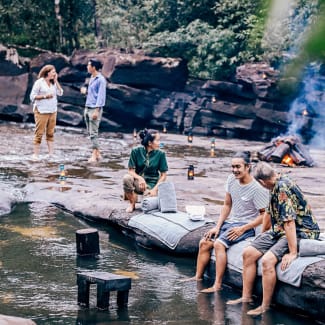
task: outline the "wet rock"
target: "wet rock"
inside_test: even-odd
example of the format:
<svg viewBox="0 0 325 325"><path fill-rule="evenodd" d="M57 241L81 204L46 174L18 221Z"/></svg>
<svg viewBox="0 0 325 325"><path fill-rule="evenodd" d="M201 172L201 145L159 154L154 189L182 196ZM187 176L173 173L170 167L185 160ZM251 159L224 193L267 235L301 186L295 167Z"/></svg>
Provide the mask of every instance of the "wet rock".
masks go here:
<svg viewBox="0 0 325 325"><path fill-rule="evenodd" d="M295 287L291 285L278 281L275 292L273 296L273 302L286 308L289 308L293 311L311 316L319 320L323 320L325 316L325 297L324 293L325 287L325 273L323 272L325 265L325 260L310 265L304 270L300 287ZM231 269L227 269L223 281L227 284L242 289L242 274L239 272ZM211 260L205 276L213 281L215 277L215 261ZM258 296L262 295L262 276L257 276L254 288L254 294Z"/></svg>

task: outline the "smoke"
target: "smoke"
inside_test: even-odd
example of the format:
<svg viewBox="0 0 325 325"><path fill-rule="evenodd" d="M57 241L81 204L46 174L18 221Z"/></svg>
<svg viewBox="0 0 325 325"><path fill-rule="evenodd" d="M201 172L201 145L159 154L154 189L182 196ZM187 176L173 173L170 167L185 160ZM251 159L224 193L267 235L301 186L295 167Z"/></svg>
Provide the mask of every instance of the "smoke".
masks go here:
<svg viewBox="0 0 325 325"><path fill-rule="evenodd" d="M305 44L310 37L312 31L315 31L315 22L320 14L318 0L303 1L299 0L272 0L272 5L270 10L263 40L265 48L276 53L281 53L283 58L279 69L284 71L288 81L291 77L298 78L298 71L304 69L303 74L301 91L296 99L292 102L289 113L289 119L290 123L287 134L292 135L300 135L304 142L309 143L311 146L325 148L325 75L320 73L321 65L316 63L308 64L304 59L297 60L304 51ZM296 61L299 61L298 66Z"/></svg>
<svg viewBox="0 0 325 325"><path fill-rule="evenodd" d="M302 89L298 97L292 102L289 114L291 123L288 129L288 134L296 134L301 135L301 137L313 147L325 148L325 76L322 76L320 69L322 65L315 63L314 64L310 64L305 68Z"/></svg>

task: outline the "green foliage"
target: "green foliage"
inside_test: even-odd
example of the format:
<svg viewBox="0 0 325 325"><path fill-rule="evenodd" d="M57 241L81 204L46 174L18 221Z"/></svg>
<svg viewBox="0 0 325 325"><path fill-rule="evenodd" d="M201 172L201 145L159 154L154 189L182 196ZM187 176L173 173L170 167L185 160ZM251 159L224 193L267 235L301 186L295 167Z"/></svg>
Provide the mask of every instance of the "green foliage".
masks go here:
<svg viewBox="0 0 325 325"><path fill-rule="evenodd" d="M146 25L145 14L138 1L132 0L102 0L97 3L96 9L98 17L100 21L100 41L104 47L110 47L123 48L130 51L133 47L139 48L146 37L148 33L148 29Z"/></svg>
<svg viewBox="0 0 325 325"><path fill-rule="evenodd" d="M122 48L130 52L133 48L143 49L150 55L181 57L187 60L190 72L193 77L220 79L231 79L237 66L248 61L266 61L275 64L282 60L284 51L295 53L302 48L300 58L308 57L313 58L324 57L324 47L323 36L325 32L324 13L325 0L180 0L60 0L60 20L54 9L54 0L1 0L0 5L0 42L7 44L28 45L69 54L76 48L91 48L109 47ZM308 42L304 38L306 25L318 26L309 33Z"/></svg>
<svg viewBox="0 0 325 325"><path fill-rule="evenodd" d="M44 0L2 0L0 4L0 27L1 31L0 38L0 42L7 44L27 45L34 46L57 52L61 51L67 53L71 53L72 49L80 47L80 38L83 34L87 34L91 31L90 26L92 26L92 18L94 11L92 0L60 0L60 14L62 18L62 22L61 27L54 9L54 1Z"/></svg>
<svg viewBox="0 0 325 325"><path fill-rule="evenodd" d="M279 0L274 2L274 6L270 9L270 16L267 23L264 38L263 36L262 45L265 59L274 64L279 64L283 59L284 53L287 53L290 58L301 50L301 47L305 40L309 29L318 11L318 0L306 0L286 1L284 2Z"/></svg>
<svg viewBox="0 0 325 325"><path fill-rule="evenodd" d="M210 6L210 14L205 15L208 19L197 19L177 28L176 30L171 32L169 28L163 31L152 34L144 44L144 48L155 55L174 56L179 56L185 58L188 62L190 73L194 76L203 78L222 79L228 79L232 78L236 67L240 64L249 60L255 60L260 59L262 51L261 48L261 40L263 36L264 25L267 8L265 1L231 0L214 1L214 6ZM163 19L162 14L161 12L160 19ZM155 29L160 25L156 24ZM194 17L193 13L190 17Z"/></svg>

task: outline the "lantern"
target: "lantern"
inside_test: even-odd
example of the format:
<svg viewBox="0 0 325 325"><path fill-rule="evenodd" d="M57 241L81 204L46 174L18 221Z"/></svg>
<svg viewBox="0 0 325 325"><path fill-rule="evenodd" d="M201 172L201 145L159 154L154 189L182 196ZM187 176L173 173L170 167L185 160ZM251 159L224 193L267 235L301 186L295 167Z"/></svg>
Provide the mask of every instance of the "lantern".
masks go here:
<svg viewBox="0 0 325 325"><path fill-rule="evenodd" d="M133 131L133 137L135 141L137 137L137 131L135 127Z"/></svg>
<svg viewBox="0 0 325 325"><path fill-rule="evenodd" d="M192 132L189 132L188 135L188 143L192 143L193 141L193 136Z"/></svg>
<svg viewBox="0 0 325 325"><path fill-rule="evenodd" d="M193 165L189 165L187 172L187 176L188 180L194 180L194 167Z"/></svg>
<svg viewBox="0 0 325 325"><path fill-rule="evenodd" d="M211 141L211 149L215 149L215 138L212 138Z"/></svg>
<svg viewBox="0 0 325 325"><path fill-rule="evenodd" d="M66 177L66 173L64 164L60 164L59 167L60 174L59 179L61 185L64 185L65 183Z"/></svg>
<svg viewBox="0 0 325 325"><path fill-rule="evenodd" d="M167 133L167 128L165 123L163 126L163 133Z"/></svg>

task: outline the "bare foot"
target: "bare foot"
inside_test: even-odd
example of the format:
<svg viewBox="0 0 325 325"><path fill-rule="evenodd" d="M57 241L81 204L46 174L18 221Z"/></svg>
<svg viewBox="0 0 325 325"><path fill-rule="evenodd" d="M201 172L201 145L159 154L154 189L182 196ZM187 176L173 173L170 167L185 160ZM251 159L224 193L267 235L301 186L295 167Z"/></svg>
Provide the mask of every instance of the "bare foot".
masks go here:
<svg viewBox="0 0 325 325"><path fill-rule="evenodd" d="M127 213L130 213L134 211L135 207L136 206L130 205L126 210Z"/></svg>
<svg viewBox="0 0 325 325"><path fill-rule="evenodd" d="M269 307L260 306L247 312L247 315L254 316L258 316L269 310Z"/></svg>
<svg viewBox="0 0 325 325"><path fill-rule="evenodd" d="M244 298L240 297L240 298L232 300L227 301L226 304L229 305L234 305L242 303L249 303L253 302L253 299L251 298Z"/></svg>
<svg viewBox="0 0 325 325"><path fill-rule="evenodd" d="M196 278L196 276L192 277L179 280L181 281L179 282L183 282L198 281L202 281L202 278Z"/></svg>
<svg viewBox="0 0 325 325"><path fill-rule="evenodd" d="M96 157L91 156L88 160L88 163L93 163L97 162L97 161Z"/></svg>
<svg viewBox="0 0 325 325"><path fill-rule="evenodd" d="M212 286L212 287L204 289L199 292L204 293L211 293L219 291L222 289L220 285L220 287L218 286Z"/></svg>

